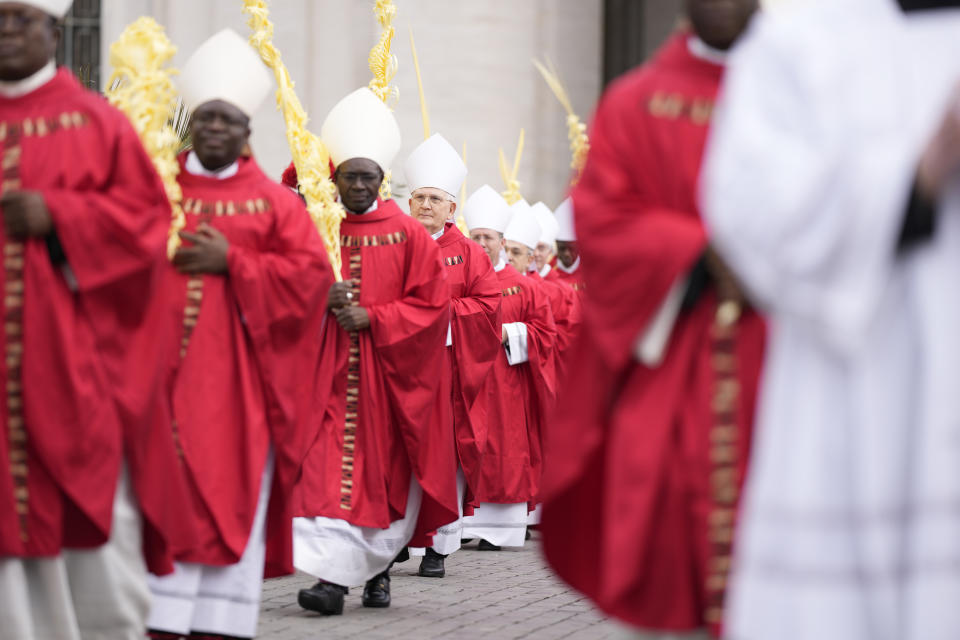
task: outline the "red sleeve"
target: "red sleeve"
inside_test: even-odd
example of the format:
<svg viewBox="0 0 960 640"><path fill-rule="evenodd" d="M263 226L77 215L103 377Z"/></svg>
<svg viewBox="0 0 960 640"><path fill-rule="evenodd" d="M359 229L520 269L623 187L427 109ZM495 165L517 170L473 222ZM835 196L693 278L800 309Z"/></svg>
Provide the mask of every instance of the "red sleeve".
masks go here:
<svg viewBox="0 0 960 640"><path fill-rule="evenodd" d="M106 120L105 131L92 134L99 137L90 144L112 143L108 149L93 162L108 163L109 167L97 173L105 178L102 184L90 184L81 189L46 189L41 191L52 218L54 227L81 292L107 286L130 277L142 277L155 263L164 250L171 217L171 210L161 181L131 125L119 113ZM147 288L138 298L150 294Z"/></svg>
<svg viewBox="0 0 960 640"><path fill-rule="evenodd" d="M481 392L485 380L502 348L500 310L502 299L502 292L496 273L483 251L467 251L466 296L451 300L451 326L454 355L458 369L460 386L467 406L471 406Z"/></svg>
<svg viewBox="0 0 960 640"><path fill-rule="evenodd" d="M305 454L316 435L316 427L311 422L312 414L303 409L309 405L311 373L319 362L318 351L326 307L326 297L334 278L321 239L301 200L292 194L278 191L272 199L276 215L271 241L264 251L231 246L228 255L228 283L235 295L263 375L269 422L276 463L268 524L268 548L265 573L268 577L292 573L292 493Z"/></svg>
<svg viewBox="0 0 960 640"><path fill-rule="evenodd" d="M400 347L405 343L418 341L424 338L430 339L437 330L441 335L439 344L443 345L447 326L449 293L447 288L446 277L439 250L435 242L424 233L408 233L410 246L407 251L405 267L403 296L394 301L366 307L370 320L370 332L373 342L378 349Z"/></svg>
<svg viewBox="0 0 960 640"><path fill-rule="evenodd" d="M527 306L527 312L524 322L527 328L528 361L533 371L537 389L538 402L544 418L553 405L557 393L556 352L557 330L548 293L538 282L529 288L531 293Z"/></svg>
<svg viewBox="0 0 960 640"><path fill-rule="evenodd" d="M272 200L276 214L271 243L264 252L231 245L228 254L229 284L236 297L248 331L259 349L270 349L280 358L290 355L305 337L301 335L303 323L310 315L325 310L325 298L334 280L321 238L301 201L292 194L277 192ZM262 365L275 366L280 363L263 362Z"/></svg>
<svg viewBox="0 0 960 640"><path fill-rule="evenodd" d="M623 85L610 92L600 105L592 123L590 155L581 180L574 192L575 222L589 304L584 306L584 314L603 358L612 369L619 369L630 359L635 342L661 305L674 282L689 270L707 245L704 230L697 216L665 206L660 177L660 164L678 162L677 158L660 158L652 130L664 125L642 110L646 104L633 86Z"/></svg>
<svg viewBox="0 0 960 640"><path fill-rule="evenodd" d="M366 307L371 321L369 332L380 365L393 417L404 438L404 444L424 493L419 534L457 519L457 509L455 447L449 421L449 386L441 383L448 376L445 341L450 315L450 299L446 276L437 243L415 222L418 228L409 234L406 249L403 297L395 301Z"/></svg>
<svg viewBox="0 0 960 640"><path fill-rule="evenodd" d="M161 281L168 266L165 250L171 215L165 190L137 136L124 116L98 100L90 133L90 157L69 160L92 163L96 167L78 187L41 190L59 240L78 285L78 297L96 333L101 360L109 380L124 431L125 452L135 493L144 519L144 553L150 569L156 573L172 571L171 558L194 542L188 520L181 516L188 495L181 477L170 425L171 419L162 391L170 354L175 354L177 336L170 330Z"/></svg>

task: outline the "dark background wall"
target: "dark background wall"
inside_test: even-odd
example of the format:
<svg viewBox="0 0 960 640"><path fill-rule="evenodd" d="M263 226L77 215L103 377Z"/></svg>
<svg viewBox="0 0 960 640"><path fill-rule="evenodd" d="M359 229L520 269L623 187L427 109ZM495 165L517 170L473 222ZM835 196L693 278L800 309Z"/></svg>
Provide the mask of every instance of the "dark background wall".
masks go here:
<svg viewBox="0 0 960 640"><path fill-rule="evenodd" d="M683 0L605 0L604 11L604 85L623 73L641 63L654 51L659 47L676 26L682 12Z"/></svg>

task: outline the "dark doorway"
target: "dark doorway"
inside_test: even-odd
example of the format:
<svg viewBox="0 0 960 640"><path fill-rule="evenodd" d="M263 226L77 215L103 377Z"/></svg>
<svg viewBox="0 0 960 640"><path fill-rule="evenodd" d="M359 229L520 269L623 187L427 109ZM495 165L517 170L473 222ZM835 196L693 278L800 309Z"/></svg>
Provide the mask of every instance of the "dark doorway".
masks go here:
<svg viewBox="0 0 960 640"><path fill-rule="evenodd" d="M605 85L618 76L642 63L651 53L657 49L674 29L682 12L682 0L604 0L604 62L603 69Z"/></svg>

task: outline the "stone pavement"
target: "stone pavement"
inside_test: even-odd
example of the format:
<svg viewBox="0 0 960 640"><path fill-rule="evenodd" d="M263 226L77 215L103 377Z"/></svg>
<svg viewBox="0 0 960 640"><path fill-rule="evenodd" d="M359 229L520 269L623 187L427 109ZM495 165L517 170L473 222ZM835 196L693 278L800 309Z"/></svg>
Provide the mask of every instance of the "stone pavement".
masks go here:
<svg viewBox="0 0 960 640"><path fill-rule="evenodd" d="M517 638L546 639L566 638L587 640L624 637L618 628L603 619L581 595L569 589L550 574L541 555L536 539L521 549L505 549L500 552L477 552L475 541L449 557L446 562L447 576L442 579L416 577L420 558L414 558L391 569L392 606L387 609L365 609L361 604L362 585L349 591L342 616L324 617L301 609L296 603L296 591L315 582L305 574L265 581L258 638L265 640L300 640L332 638L398 639L403 638L444 638L497 640Z"/></svg>

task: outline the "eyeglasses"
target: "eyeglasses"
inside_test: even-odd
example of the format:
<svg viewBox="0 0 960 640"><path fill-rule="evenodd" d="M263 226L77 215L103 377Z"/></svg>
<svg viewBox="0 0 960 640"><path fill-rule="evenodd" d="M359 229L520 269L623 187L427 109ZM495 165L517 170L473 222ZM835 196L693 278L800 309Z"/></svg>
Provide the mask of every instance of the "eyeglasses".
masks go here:
<svg viewBox="0 0 960 640"><path fill-rule="evenodd" d="M438 206L445 202L452 202L452 199L448 197L442 197L434 195L418 194L412 197L412 200L418 204L421 205L428 201L433 206Z"/></svg>

